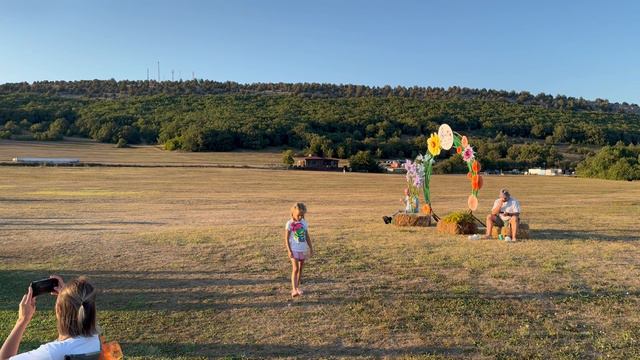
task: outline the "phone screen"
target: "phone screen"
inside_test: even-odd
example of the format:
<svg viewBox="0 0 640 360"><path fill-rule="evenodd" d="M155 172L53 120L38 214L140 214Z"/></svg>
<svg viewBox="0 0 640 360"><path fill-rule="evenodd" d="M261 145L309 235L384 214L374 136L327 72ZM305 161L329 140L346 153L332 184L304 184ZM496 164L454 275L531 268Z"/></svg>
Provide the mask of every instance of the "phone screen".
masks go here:
<svg viewBox="0 0 640 360"><path fill-rule="evenodd" d="M54 288L58 286L58 280L54 278L48 278L50 279L45 279L37 281L32 282L31 285L33 296L35 297L44 293L49 293L54 291Z"/></svg>

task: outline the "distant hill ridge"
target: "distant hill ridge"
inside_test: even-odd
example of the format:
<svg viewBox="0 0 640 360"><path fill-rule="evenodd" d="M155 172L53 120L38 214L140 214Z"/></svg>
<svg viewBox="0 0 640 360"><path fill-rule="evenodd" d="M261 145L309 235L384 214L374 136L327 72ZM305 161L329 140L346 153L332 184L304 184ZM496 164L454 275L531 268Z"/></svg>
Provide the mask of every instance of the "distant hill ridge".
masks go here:
<svg viewBox="0 0 640 360"><path fill-rule="evenodd" d="M431 100L449 100L453 99L466 100L500 101L517 104L538 106L548 109L575 111L594 111L608 113L619 113L640 114L640 107L636 104L610 102L604 99L589 100L561 95L554 96L543 93L534 95L526 91L517 92L513 91L468 88L455 86L447 88L437 87L372 86L345 84L307 83L262 83L242 84L230 81L222 82L209 80L165 81L121 80L123 81L110 80L50 81L7 83L0 85L0 94L23 93L33 93L74 97L105 98L116 98L129 96L166 95L205 95L228 94L293 94L305 97L322 98L387 97L391 96L407 98Z"/></svg>
<svg viewBox="0 0 640 360"><path fill-rule="evenodd" d="M58 140L69 136L89 138L123 147L132 144L162 144L166 150L201 151L229 151L237 149L262 149L273 146L300 149L302 153L345 159L367 153L378 158L412 158L426 151L427 137L443 123L470 137L477 155L487 169L515 169L553 165L567 169L574 169L579 161L600 146L640 143L640 112L637 105L611 103L601 99L590 101L562 96L452 87L448 89L425 87L377 87L324 84L245 84L197 80L176 82L93 80L25 83L0 85L0 139L29 140ZM466 166L454 156L439 163L443 172L466 172Z"/></svg>

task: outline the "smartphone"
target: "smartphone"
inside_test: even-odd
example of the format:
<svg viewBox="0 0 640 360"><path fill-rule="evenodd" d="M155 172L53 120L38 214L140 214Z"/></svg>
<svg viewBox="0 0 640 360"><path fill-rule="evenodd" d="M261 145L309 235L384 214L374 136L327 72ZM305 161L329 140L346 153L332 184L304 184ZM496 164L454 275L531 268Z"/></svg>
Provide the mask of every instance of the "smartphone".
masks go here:
<svg viewBox="0 0 640 360"><path fill-rule="evenodd" d="M49 279L44 279L36 281L31 282L32 294L33 297L46 293L50 293L54 291L54 288L58 286L58 280L54 278L47 278Z"/></svg>

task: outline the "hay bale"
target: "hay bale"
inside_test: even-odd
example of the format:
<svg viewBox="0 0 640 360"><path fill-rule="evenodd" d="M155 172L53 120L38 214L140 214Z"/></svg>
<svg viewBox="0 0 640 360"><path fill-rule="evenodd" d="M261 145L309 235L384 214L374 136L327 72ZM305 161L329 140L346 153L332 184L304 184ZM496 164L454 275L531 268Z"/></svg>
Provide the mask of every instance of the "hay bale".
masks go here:
<svg viewBox="0 0 640 360"><path fill-rule="evenodd" d="M474 234L478 231L476 222L473 218L470 213L466 212L455 212L448 215L443 218L438 222L437 227L438 232L450 234L454 235L463 234Z"/></svg>
<svg viewBox="0 0 640 360"><path fill-rule="evenodd" d="M510 224L506 223L504 227L499 227L495 226L492 228L492 232L491 237L497 238L501 234L504 236L511 236L511 231ZM520 239L528 239L530 236L530 231L529 224L521 222L518 227L517 238Z"/></svg>
<svg viewBox="0 0 640 360"><path fill-rule="evenodd" d="M425 227L431 225L431 216L422 214L405 214L401 213L397 214L393 217L393 224L400 226L421 226Z"/></svg>
<svg viewBox="0 0 640 360"><path fill-rule="evenodd" d="M442 220L437 223L437 228L438 232L450 234L454 235L463 234L473 234L477 233L477 225L473 223L464 223L460 224L453 222L449 222Z"/></svg>

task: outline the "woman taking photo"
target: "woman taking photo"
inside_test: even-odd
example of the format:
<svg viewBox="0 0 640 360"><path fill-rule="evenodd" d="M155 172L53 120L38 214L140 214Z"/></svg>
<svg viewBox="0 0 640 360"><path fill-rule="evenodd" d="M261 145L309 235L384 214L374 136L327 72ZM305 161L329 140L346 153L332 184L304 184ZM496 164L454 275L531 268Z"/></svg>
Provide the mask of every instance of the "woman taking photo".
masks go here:
<svg viewBox="0 0 640 360"><path fill-rule="evenodd" d="M36 310L36 299L33 295L31 286L23 297L19 307L19 315L16 324L0 350L0 360L10 359L15 360L64 360L66 355L100 353L100 340L98 334L96 322L96 291L86 278L82 277L73 280L66 284L60 276L50 276L58 280L58 285L54 290L53 294L57 296L55 307L58 335L57 340L42 345L34 350L17 355L19 345L24 333Z"/></svg>

